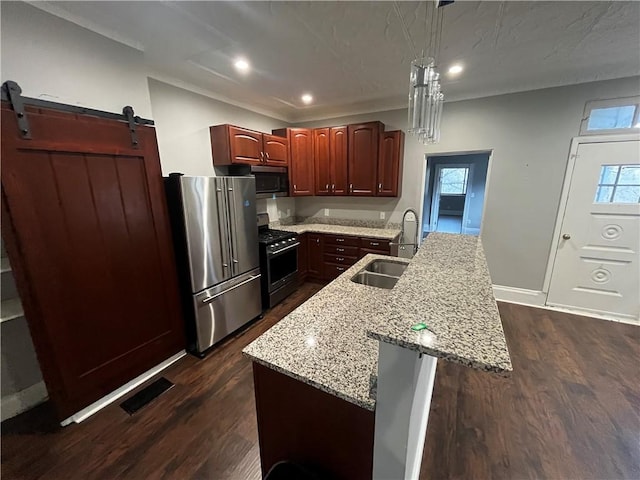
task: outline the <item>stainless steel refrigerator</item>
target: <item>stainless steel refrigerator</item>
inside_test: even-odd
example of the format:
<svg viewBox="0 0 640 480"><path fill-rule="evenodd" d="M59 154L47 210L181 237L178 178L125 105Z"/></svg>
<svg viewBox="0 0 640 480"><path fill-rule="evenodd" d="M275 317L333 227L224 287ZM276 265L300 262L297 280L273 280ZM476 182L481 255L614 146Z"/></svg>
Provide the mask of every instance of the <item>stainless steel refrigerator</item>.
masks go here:
<svg viewBox="0 0 640 480"><path fill-rule="evenodd" d="M190 177L172 173L165 181L181 288L182 303L185 314L188 351L200 356L217 342L261 314L261 301L255 183L254 177Z"/></svg>

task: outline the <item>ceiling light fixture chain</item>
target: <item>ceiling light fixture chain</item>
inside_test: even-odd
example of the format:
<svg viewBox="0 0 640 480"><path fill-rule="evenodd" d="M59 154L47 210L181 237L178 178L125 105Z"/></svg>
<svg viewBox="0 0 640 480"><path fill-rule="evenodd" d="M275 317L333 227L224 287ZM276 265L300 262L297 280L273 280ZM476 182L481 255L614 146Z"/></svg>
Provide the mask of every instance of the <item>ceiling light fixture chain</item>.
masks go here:
<svg viewBox="0 0 640 480"><path fill-rule="evenodd" d="M398 4L397 1L393 1L394 10L400 21L404 36L414 58L417 58L417 51L412 37L411 36L403 17Z"/></svg>

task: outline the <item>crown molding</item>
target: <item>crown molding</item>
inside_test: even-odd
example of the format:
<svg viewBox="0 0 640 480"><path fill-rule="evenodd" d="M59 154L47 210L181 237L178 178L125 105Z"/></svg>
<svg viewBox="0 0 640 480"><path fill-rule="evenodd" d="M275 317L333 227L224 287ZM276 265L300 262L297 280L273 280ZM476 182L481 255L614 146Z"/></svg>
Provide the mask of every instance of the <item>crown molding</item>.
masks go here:
<svg viewBox="0 0 640 480"><path fill-rule="evenodd" d="M39 1L25 0L26 3L40 10L67 21L88 30L139 51L144 53L144 46L139 42L110 29L103 27L96 23L79 16L72 14L66 10L55 4L55 2L46 0Z"/></svg>

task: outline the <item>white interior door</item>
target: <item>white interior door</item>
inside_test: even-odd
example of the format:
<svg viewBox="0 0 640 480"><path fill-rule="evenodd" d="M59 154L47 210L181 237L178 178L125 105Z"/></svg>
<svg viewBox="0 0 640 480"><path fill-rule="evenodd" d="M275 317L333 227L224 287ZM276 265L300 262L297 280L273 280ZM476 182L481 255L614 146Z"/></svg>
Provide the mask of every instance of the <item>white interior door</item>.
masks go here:
<svg viewBox="0 0 640 480"><path fill-rule="evenodd" d="M640 140L599 143L585 143L578 146L557 250L547 300L548 305L571 307L638 320L640 307Z"/></svg>

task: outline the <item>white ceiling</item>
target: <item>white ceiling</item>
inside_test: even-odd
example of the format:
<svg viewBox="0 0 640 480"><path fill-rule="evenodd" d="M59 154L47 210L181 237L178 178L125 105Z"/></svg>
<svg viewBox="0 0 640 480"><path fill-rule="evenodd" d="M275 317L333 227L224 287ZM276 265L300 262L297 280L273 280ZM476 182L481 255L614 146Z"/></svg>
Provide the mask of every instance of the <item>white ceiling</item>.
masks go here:
<svg viewBox="0 0 640 480"><path fill-rule="evenodd" d="M31 4L106 36L144 51L151 75L284 120L297 121L406 106L409 65L412 55L391 2L107 2L71 1L67 2L35 2ZM541 2L537 1L483 2L458 1L445 8L443 42L440 63L443 69L455 61L464 64L465 71L456 79L444 77L443 87L447 99L465 99L640 74L640 2ZM416 44L425 45L425 2L400 2L399 6ZM238 74L232 65L233 59L241 55L252 63L252 72L245 76ZM300 100L302 92L311 92L315 99L313 106L304 106Z"/></svg>

